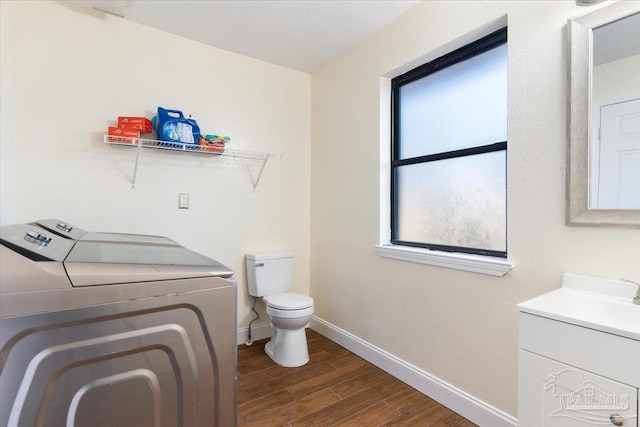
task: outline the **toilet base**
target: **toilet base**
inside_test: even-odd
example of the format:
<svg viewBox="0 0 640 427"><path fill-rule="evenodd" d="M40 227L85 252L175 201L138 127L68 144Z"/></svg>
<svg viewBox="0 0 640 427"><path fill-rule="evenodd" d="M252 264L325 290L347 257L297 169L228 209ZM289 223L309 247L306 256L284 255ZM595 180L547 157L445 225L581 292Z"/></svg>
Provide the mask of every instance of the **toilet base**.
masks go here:
<svg viewBox="0 0 640 427"><path fill-rule="evenodd" d="M309 357L306 336L305 327L297 330L276 329L272 331L272 338L265 346L265 353L278 365L286 367L296 367L304 365L309 361Z"/></svg>

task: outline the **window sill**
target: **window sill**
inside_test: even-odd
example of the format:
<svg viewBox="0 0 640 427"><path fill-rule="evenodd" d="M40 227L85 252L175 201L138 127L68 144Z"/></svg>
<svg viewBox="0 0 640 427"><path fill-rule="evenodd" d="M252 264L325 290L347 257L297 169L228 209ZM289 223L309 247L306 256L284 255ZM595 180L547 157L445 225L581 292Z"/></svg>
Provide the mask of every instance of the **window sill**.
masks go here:
<svg viewBox="0 0 640 427"><path fill-rule="evenodd" d="M505 259L485 256L456 253L452 253L404 246L388 245L376 245L375 249L379 256L411 262L420 263L448 268L497 276L504 276L510 269L514 267L514 263Z"/></svg>

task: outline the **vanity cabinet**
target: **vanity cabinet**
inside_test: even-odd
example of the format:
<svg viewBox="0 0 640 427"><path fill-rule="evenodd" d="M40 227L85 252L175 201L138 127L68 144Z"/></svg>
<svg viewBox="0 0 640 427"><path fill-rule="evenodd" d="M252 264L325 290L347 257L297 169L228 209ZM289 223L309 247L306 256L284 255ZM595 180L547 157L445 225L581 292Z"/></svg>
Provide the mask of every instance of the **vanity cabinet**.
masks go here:
<svg viewBox="0 0 640 427"><path fill-rule="evenodd" d="M562 288L518 305L519 315L518 386L518 426L523 427L568 427L611 426L639 427L638 418L640 379L640 306L630 303L636 289L622 284L617 288L609 281L599 288L595 279L572 275L565 275ZM598 289L615 294L598 293Z"/></svg>
<svg viewBox="0 0 640 427"><path fill-rule="evenodd" d="M637 426L638 404L638 389L628 385L575 367L525 350L520 349L518 353L519 371L519 426L564 427L583 427L601 425Z"/></svg>

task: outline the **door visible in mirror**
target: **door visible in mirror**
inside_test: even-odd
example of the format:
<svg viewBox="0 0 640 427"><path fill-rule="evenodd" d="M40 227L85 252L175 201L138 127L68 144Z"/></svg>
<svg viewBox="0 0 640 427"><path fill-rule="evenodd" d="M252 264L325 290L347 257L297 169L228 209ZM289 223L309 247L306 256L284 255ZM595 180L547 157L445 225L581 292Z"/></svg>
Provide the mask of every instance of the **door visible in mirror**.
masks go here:
<svg viewBox="0 0 640 427"><path fill-rule="evenodd" d="M590 144L590 174L589 209L640 209L640 12L593 29L592 110L592 140Z"/></svg>

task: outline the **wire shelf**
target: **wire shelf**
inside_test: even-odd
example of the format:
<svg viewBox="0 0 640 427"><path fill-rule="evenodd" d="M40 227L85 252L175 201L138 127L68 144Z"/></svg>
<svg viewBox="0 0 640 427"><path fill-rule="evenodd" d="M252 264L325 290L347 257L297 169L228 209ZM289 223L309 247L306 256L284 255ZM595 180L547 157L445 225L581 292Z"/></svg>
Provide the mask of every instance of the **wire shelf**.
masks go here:
<svg viewBox="0 0 640 427"><path fill-rule="evenodd" d="M267 153L222 147L191 144L187 144L170 142L140 138L104 135L104 142L108 144L128 146L136 146L140 145L145 148L168 150L195 153L254 160L264 160L268 158L275 158L282 159L281 154Z"/></svg>
<svg viewBox="0 0 640 427"><path fill-rule="evenodd" d="M282 160L282 154L268 153L229 148L220 146L189 144L170 142L148 139L108 135L104 135L104 141L106 144L136 147L137 151L132 183L132 188L135 188L135 184L141 147L145 148L176 151L188 153L211 155L219 157L228 157L236 159L244 159L261 161L262 165L258 175L255 179L252 177L254 190L256 189L267 162L271 158Z"/></svg>

